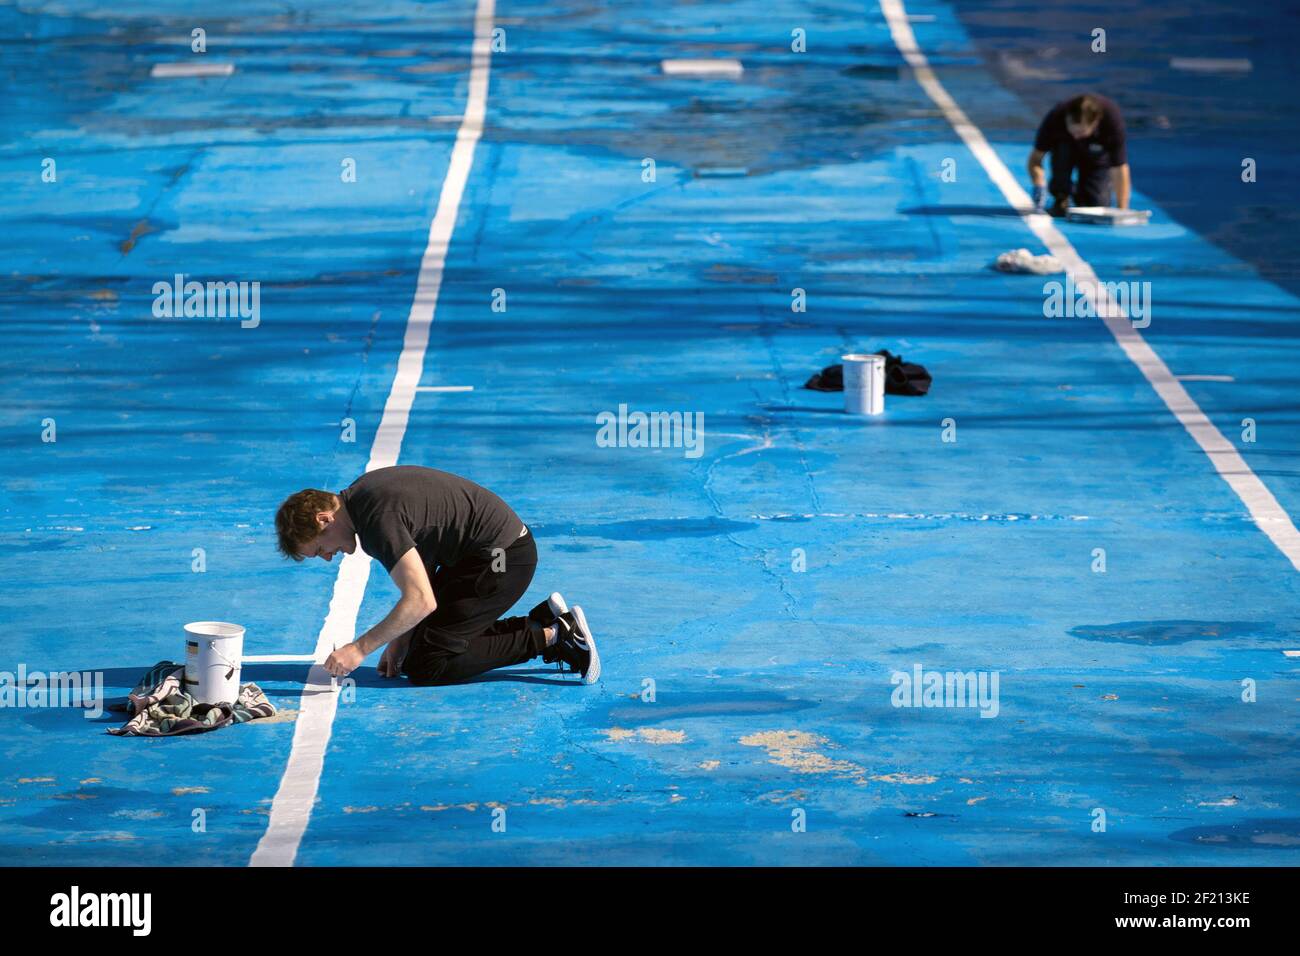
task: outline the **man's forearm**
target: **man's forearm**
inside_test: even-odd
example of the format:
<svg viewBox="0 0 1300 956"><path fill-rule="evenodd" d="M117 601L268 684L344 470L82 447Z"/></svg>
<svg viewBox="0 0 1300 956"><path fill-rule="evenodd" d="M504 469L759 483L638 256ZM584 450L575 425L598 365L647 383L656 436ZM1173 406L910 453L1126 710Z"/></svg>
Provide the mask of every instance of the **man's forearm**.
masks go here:
<svg viewBox="0 0 1300 956"><path fill-rule="evenodd" d="M1027 170L1032 184L1038 186L1045 186L1047 179L1046 173L1043 165L1041 161L1037 162L1030 161L1027 165Z"/></svg>
<svg viewBox="0 0 1300 956"><path fill-rule="evenodd" d="M1129 166L1125 164L1112 170L1112 184L1116 197L1118 208L1125 209L1129 208L1131 189L1131 178Z"/></svg>
<svg viewBox="0 0 1300 956"><path fill-rule="evenodd" d="M411 630L435 608L419 598L403 596L386 617L355 641L363 652L367 655Z"/></svg>

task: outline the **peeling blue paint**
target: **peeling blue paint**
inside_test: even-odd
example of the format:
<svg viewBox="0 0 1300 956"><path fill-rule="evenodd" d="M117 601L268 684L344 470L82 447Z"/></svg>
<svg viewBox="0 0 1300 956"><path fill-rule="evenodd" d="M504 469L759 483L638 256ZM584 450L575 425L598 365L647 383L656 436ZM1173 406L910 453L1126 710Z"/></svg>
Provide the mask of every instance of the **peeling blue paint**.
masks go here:
<svg viewBox="0 0 1300 956"><path fill-rule="evenodd" d="M1041 278L990 271L997 253L1035 243L903 65L875 6L757 2L587 7L501 0L508 52L494 56L488 116L450 253L422 382L474 386L474 392L418 395L400 460L456 470L498 491L537 532L542 563L524 606L557 588L585 606L604 648L604 679L586 688L537 663L456 688L412 688L363 668L338 712L300 864L1293 864L1296 844L1295 649L1300 580L1098 322L1043 318ZM472 5L461 2L283 6L233 0L208 24L210 53L239 65L223 80L150 80L150 64L187 55L190 4L128 0L109 9L77 0L40 13L0 6L0 67L20 80L0 103L4 275L0 275L0 548L3 669L98 669L116 698L155 660L178 652L183 622L224 617L247 626L246 654L309 653L327 611L336 567L291 565L274 554L273 508L298 487L340 488L361 472L393 377L416 276L465 97ZM294 737L291 720L177 740L116 740L79 712L0 710L0 864L244 864L259 840ZM1100 274L1154 282L1151 342L1176 374L1233 374L1235 383L1188 381L1187 389L1291 513L1300 512L1297 301L1271 258L1231 256L1185 203L1236 173L1217 164L1278 131L1235 123L1220 152L1161 153L1140 123L1134 130L1136 204L1155 209L1143 230L1061 227ZM1016 5L909 3L919 43L1011 169L1020 170L1039 106L988 60L988 26L1022 15ZM930 396L891 399L880 421L846 420L839 395L803 391L801 382L844 352L887 347L935 374ZM262 282L262 324L152 316L152 283L175 275ZM705 453L595 446L595 415L620 406L705 413ZM937 672L999 671L1000 712L891 706L891 675L918 665ZM1152 62L1121 77L1153 116L1179 92L1158 65L1184 34L1165 25L1141 36ZM738 81L662 77L664 56L736 55L747 67ZM278 707L298 708L306 665L247 665ZM387 613L396 591L376 568L359 618L364 627ZM1286 24L1267 20L1255 58L1291 50ZM1252 234L1289 249L1288 219L1256 215ZM790 53L792 27L808 28L809 53ZM40 182L42 157L58 160L58 185ZM1244 417L1258 421L1257 442L1238 442ZM44 418L57 420L58 442L39 441ZM357 442L339 441L343 418L356 419ZM357 160L357 182L339 180L344 157ZM492 289L508 290L508 311L491 311ZM1033 27L1063 32L1048 6ZM807 312L791 312L792 289L806 290ZM791 810L807 812L807 832L791 832Z"/></svg>

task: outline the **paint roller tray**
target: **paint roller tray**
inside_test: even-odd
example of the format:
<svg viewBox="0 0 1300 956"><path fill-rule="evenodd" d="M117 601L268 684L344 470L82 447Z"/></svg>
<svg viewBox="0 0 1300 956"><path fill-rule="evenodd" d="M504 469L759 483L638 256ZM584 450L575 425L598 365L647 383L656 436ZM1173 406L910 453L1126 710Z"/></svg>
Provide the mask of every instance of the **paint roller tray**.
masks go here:
<svg viewBox="0 0 1300 956"><path fill-rule="evenodd" d="M1149 221L1150 210L1121 209L1114 207L1095 207L1070 207L1067 212L1068 221L1115 225L1145 225Z"/></svg>

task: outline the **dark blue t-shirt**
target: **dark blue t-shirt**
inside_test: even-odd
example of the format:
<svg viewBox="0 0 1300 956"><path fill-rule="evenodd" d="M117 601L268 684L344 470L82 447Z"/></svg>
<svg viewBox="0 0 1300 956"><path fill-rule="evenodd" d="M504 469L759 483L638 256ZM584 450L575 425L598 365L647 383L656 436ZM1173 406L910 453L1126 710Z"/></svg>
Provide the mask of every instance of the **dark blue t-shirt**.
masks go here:
<svg viewBox="0 0 1300 956"><path fill-rule="evenodd" d="M1066 116L1085 94L1081 94L1056 104L1043 120L1037 132L1034 149L1049 154L1061 143L1071 144L1077 164L1084 165L1117 167L1127 164L1126 131L1119 107L1109 98L1096 94L1087 94L1102 108L1102 117L1092 135L1082 140L1073 140L1066 126Z"/></svg>

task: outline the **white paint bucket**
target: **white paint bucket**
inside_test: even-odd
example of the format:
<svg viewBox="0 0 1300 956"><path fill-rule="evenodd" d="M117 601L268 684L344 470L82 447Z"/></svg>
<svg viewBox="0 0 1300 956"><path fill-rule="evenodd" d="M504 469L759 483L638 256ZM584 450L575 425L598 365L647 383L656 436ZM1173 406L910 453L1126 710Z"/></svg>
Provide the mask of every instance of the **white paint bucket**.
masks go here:
<svg viewBox="0 0 1300 956"><path fill-rule="evenodd" d="M184 690L200 702L209 704L232 703L237 700L239 690L244 627L226 622L205 621L186 624L186 660L184 672Z"/></svg>
<svg viewBox="0 0 1300 956"><path fill-rule="evenodd" d="M843 372L845 411L850 414L861 415L878 415L884 412L885 357L877 354L847 354L841 356Z"/></svg>

